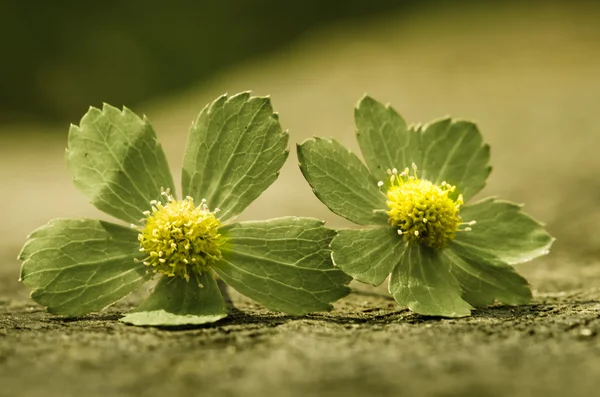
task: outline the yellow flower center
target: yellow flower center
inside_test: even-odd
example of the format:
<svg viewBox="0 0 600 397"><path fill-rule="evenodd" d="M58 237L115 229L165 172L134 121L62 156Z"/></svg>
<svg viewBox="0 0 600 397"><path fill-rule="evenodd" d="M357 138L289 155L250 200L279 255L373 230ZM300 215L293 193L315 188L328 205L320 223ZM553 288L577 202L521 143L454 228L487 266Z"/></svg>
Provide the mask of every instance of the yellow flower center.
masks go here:
<svg viewBox="0 0 600 397"><path fill-rule="evenodd" d="M387 201L389 221L391 225L397 228L398 232L406 242L414 244L421 244L438 249L444 248L446 243L454 239L457 231L470 231L470 227L460 230L460 225L474 225L474 221L463 223L459 214L460 207L463 203L463 198L461 194L455 199L450 198L449 194L455 191L456 187L445 182L438 185L426 180L422 180L417 177L417 167L413 164L413 175L409 175L408 167L400 174L396 169L388 170L389 177L389 187L387 191ZM383 182L379 182L379 186L383 186Z"/></svg>
<svg viewBox="0 0 600 397"><path fill-rule="evenodd" d="M220 222L215 215L218 210L212 212L208 209L204 199L199 206L195 206L193 198L189 197L183 200L176 200L167 191L162 193L166 200L165 204L152 200L152 210L144 213L146 217L142 226L138 228L139 232L138 238L141 252L145 252L148 256L142 261L145 265L153 268L153 272L164 274L171 277L180 276L188 280L191 274L201 274L221 258L220 246L225 242L219 232Z"/></svg>

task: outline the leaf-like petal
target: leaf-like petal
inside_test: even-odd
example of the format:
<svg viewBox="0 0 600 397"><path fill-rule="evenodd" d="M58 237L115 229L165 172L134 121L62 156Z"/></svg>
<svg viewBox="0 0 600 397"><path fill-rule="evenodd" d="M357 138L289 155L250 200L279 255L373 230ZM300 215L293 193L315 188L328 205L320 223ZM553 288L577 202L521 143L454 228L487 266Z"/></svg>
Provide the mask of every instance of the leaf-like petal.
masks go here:
<svg viewBox="0 0 600 397"><path fill-rule="evenodd" d="M420 178L428 180L438 185L444 181L456 186L456 190L453 196L463 195L465 201L467 201L484 187L491 170L489 163L490 152L488 144L483 144L482 136L475 124L469 121L442 119L428 124L420 129L422 133L421 144L422 158L417 164L421 171Z"/></svg>
<svg viewBox="0 0 600 397"><path fill-rule="evenodd" d="M378 188L377 181L357 156L344 147L337 141L314 138L306 141L297 147L300 168L304 176L311 186L317 197L333 212L355 223L363 225L384 225L387 221L387 215L381 211L387 209L385 196Z"/></svg>
<svg viewBox="0 0 600 397"><path fill-rule="evenodd" d="M105 104L101 110L93 107L83 116L79 126L72 125L69 133L66 157L68 168L72 175L75 186L99 209L117 218L130 223L138 223L143 216L143 212L150 208L150 200L161 199L161 189L170 189L173 196L175 192L172 178L165 155L150 124L146 118L141 119L127 108L119 109Z"/></svg>
<svg viewBox="0 0 600 397"><path fill-rule="evenodd" d="M222 228L222 233L228 241L222 248L223 259L214 266L214 270L222 280L242 294L260 303L269 309L295 315L301 315L312 312L331 310L331 303L349 294L347 285L351 279L341 271L334 268L331 262L329 245L336 231L325 228L322 221L305 218L287 217L264 221L235 223Z"/></svg>
<svg viewBox="0 0 600 397"><path fill-rule="evenodd" d="M527 304L530 300L532 295L527 281L517 273L513 267L502 262L493 257L488 256L483 252L474 250L457 244L451 243L449 247L442 252L451 265L452 274L458 279L463 291L463 299L476 307L486 306L496 301L510 305Z"/></svg>
<svg viewBox="0 0 600 397"><path fill-rule="evenodd" d="M205 271L201 276L193 274L188 282L181 277L170 277L164 276L160 279L152 293L148 297L139 307L121 319L122 322L135 325L152 326L166 326L197 325L215 322L227 316L228 310L213 274Z"/></svg>
<svg viewBox="0 0 600 397"><path fill-rule="evenodd" d="M366 162L376 179L384 181L387 179L386 170L395 168L401 171L406 167L410 168L413 162L418 166L419 177L438 184L444 181L457 187L453 199L462 193L465 201L469 199L483 188L491 169L489 165L489 146L484 144L480 133L475 123L459 120L443 119L432 122L424 126L407 127L406 122L392 107L383 105L367 95L360 101L355 113L355 120L357 131L357 139Z"/></svg>
<svg viewBox="0 0 600 397"><path fill-rule="evenodd" d="M129 228L98 220L84 219L57 219L38 229L31 234L20 255L20 259L24 261L21 270L21 280L33 290L32 298L41 305L48 306L48 312L74 317L101 310L119 300L138 288L151 277L143 264L134 262L135 258L142 259L137 238L137 233Z"/></svg>
<svg viewBox="0 0 600 397"><path fill-rule="evenodd" d="M400 264L394 268L390 278L389 291L398 303L407 307L416 313L424 315L451 317L462 317L470 315L472 306L461 298L462 291L459 283L450 271L450 265L440 251L418 245L409 245L405 251Z"/></svg>
<svg viewBox="0 0 600 397"><path fill-rule="evenodd" d="M357 139L366 162L371 172L378 180L385 181L388 177L386 170L396 168L401 170L406 167L410 167L412 163L419 163L421 158L421 135L417 132L408 128L404 119L392 108L378 102L369 96L365 96L359 103L355 111L355 122L357 131Z"/></svg>
<svg viewBox="0 0 600 397"><path fill-rule="evenodd" d="M489 198L470 205L464 206L459 213L464 221L477 221L470 232L459 232L453 243L468 248L474 252L480 251L482 256L492 256L503 262L512 265L529 261L539 256L547 254L554 240L545 230L540 223L521 211L521 207L515 203Z"/></svg>
<svg viewBox="0 0 600 397"><path fill-rule="evenodd" d="M220 208L219 218L224 221L240 213L278 178L279 172L287 157L288 134L282 130L277 114L274 114L269 97L252 97L246 92L230 97L223 95L203 109L192 126L189 135L183 163L182 186L184 196L192 196L198 203L204 197L211 209Z"/></svg>
<svg viewBox="0 0 600 397"><path fill-rule="evenodd" d="M406 244L394 228L387 226L369 229L350 229L338 230L338 234L334 237L331 244L332 258L335 266L359 281L377 286L381 284L389 276L393 269L401 260Z"/></svg>

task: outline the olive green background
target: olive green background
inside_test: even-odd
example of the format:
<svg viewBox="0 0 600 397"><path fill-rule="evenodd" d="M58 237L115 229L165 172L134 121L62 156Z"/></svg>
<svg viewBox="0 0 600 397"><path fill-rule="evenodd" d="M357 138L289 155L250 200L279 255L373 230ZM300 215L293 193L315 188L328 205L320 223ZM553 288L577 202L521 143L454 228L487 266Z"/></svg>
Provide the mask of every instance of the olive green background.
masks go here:
<svg viewBox="0 0 600 397"><path fill-rule="evenodd" d="M600 288L600 191L599 120L596 113L600 98L600 7L593 2L512 2L483 4L446 2L442 5L405 9L399 6L363 16L342 17L309 26L281 45L219 64L208 73L151 94L105 97L100 89L93 98L64 91L66 105L50 111L37 104L34 111L7 118L0 126L0 175L3 209L0 235L0 395L47 396L156 396L170 393L219 395L313 395L536 396L593 395L600 386ZM364 92L392 105L410 122L423 122L447 114L476 121L492 149L493 173L480 197L492 195L526 204L525 210L545 223L557 240L550 255L517 268L531 281L535 296L533 304L519 308L494 307L476 312L473 318L455 320L429 319L412 315L385 297L385 286L373 289L357 284L358 293L336 305L336 311L295 319L267 312L238 296L234 296L241 311L216 326L172 331L136 328L117 323L116 318L145 292L132 296L103 315L72 322L55 318L27 299L28 291L17 282L19 265L15 258L28 232L52 218L89 216L110 219L93 209L72 185L63 160L69 121L76 123L88 105L108 101L147 115L158 132L175 175L178 179L185 137L193 118L206 103L224 92L233 93L250 89L261 95L270 94L284 128L289 129L292 143L314 136L333 136L355 151L353 107ZM293 150L277 182L241 216L240 220L299 215L323 218L332 227L352 226L329 212L315 197L301 176ZM8 98L19 90L2 88L2 95ZM3 113L18 114L3 104ZM77 59L77 46L67 56Z"/></svg>
<svg viewBox="0 0 600 397"><path fill-rule="evenodd" d="M56 2L4 0L0 3L0 47L3 55L0 67L3 77L0 81L0 120L35 120L71 122L85 112L87 106L101 102L135 104L151 98L174 93L195 82L208 81L224 67L277 50L285 50L290 44L312 29L340 22L351 23L372 15L380 15L393 10L401 10L404 17L424 6L409 0L347 0L342 3L334 0L310 0L285 2L273 0L232 0L210 1L172 0L167 3L157 0L143 0L87 2L64 0Z"/></svg>

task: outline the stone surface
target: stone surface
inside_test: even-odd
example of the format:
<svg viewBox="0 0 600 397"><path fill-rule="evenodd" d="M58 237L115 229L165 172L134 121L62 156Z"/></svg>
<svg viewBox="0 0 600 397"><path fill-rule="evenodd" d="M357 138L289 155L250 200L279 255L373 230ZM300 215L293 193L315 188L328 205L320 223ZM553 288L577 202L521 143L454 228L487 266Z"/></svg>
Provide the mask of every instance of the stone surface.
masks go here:
<svg viewBox="0 0 600 397"><path fill-rule="evenodd" d="M600 326L598 292L538 295L532 304L517 308L500 306L478 311L472 317L458 320L427 318L411 314L382 294L360 291L336 305L335 312L293 318L268 312L244 300L238 302L240 310L214 326L171 330L128 326L117 321L120 311L128 307L121 304L105 313L78 320L66 320L48 315L40 308L26 302L2 301L0 307L0 395L38 396L153 396L199 394L213 396L250 395L302 396L372 395L416 395L439 396L481 395L492 396L578 396L593 395L599 383L597 374L600 367Z"/></svg>

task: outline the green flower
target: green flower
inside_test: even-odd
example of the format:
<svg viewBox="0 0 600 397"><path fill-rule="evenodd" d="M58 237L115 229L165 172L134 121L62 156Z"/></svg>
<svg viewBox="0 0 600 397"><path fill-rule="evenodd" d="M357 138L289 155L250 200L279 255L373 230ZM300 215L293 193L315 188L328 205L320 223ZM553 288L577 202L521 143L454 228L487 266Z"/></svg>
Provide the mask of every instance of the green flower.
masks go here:
<svg viewBox="0 0 600 397"><path fill-rule="evenodd" d="M190 129L182 170L183 200L175 199L175 188L165 155L149 122L125 108L121 111L106 104L101 109L91 108L77 126L71 126L68 139L67 164L77 188L90 199L95 207L131 225L127 227L100 220L86 219L58 219L32 232L20 255L22 261L21 280L32 289L32 298L53 313L73 317L99 311L121 299L157 275L158 283L148 298L121 321L138 325L166 325L199 324L217 321L227 315L227 307L216 281L218 277L236 290L270 309L296 315L331 309L331 303L347 295L350 278L332 266L329 245L336 232L323 227L323 222L315 219L290 217L261 221L236 223L232 220L274 182L287 157L288 134L283 131L268 99L242 93L231 97L222 96L204 108Z"/></svg>
<svg viewBox="0 0 600 397"><path fill-rule="evenodd" d="M353 222L369 228L340 230L331 244L333 262L338 268L361 282L379 285L389 276L389 291L397 302L420 314L453 317L468 316L474 307L486 306L496 301L511 305L526 304L532 297L527 281L516 273L512 265L529 261L548 252L553 240L540 224L522 212L519 205L490 198L472 204L462 205L482 189L491 170L489 164L489 146L484 144L475 123L460 120L442 119L423 126L408 127L402 117L390 107L381 104L369 97L364 97L355 111L358 142L365 160L366 166L357 157L334 140L310 139L297 147L301 170L317 196L333 212Z"/></svg>

